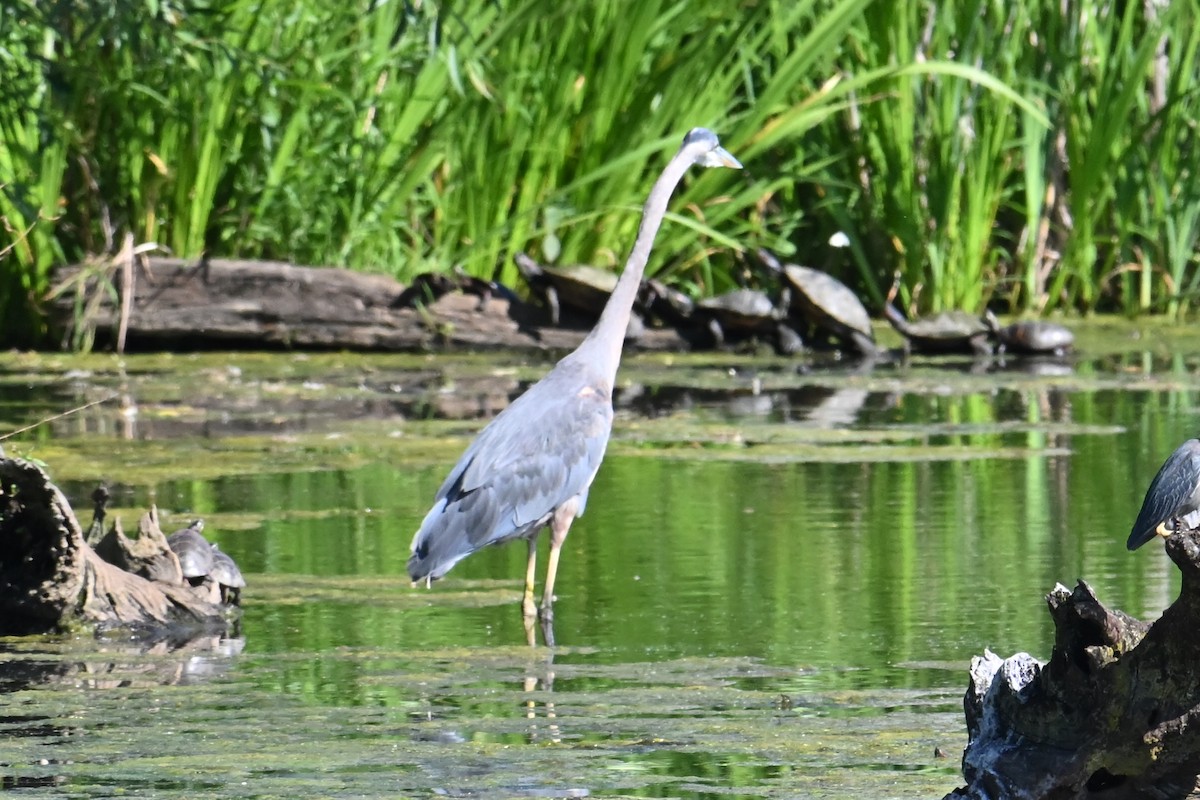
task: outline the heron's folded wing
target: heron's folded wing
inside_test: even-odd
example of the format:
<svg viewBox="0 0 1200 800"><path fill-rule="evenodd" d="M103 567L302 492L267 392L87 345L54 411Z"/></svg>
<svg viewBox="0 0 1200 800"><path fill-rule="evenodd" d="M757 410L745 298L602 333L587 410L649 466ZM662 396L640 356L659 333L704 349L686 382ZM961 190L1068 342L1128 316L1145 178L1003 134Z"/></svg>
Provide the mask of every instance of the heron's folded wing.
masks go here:
<svg viewBox="0 0 1200 800"><path fill-rule="evenodd" d="M558 506L577 495L586 500L586 492L603 457L611 427L612 411L608 395L588 388L568 393L535 391L545 384L537 384L488 425L463 455L438 492L437 501L414 539L415 552L443 551L458 558L483 546L526 534L530 529L545 523L546 517Z"/></svg>
<svg viewBox="0 0 1200 800"><path fill-rule="evenodd" d="M1157 526L1177 515L1196 489L1196 484L1200 476L1197 463L1197 450L1194 440L1189 440L1172 454L1163 465L1151 483L1138 516L1131 530L1127 545L1128 549L1135 549L1155 537Z"/></svg>

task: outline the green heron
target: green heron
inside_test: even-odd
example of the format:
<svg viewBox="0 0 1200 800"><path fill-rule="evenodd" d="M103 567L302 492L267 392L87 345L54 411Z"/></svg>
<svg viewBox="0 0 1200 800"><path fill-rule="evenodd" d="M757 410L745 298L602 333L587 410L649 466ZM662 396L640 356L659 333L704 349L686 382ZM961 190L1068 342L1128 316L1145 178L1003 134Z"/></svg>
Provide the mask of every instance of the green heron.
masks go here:
<svg viewBox="0 0 1200 800"><path fill-rule="evenodd" d="M1200 440L1193 438L1181 444L1162 466L1150 484L1137 519L1132 528L1127 543L1127 549L1134 550L1157 536L1167 537L1182 524L1192 528L1200 519L1195 514L1200 508Z"/></svg>

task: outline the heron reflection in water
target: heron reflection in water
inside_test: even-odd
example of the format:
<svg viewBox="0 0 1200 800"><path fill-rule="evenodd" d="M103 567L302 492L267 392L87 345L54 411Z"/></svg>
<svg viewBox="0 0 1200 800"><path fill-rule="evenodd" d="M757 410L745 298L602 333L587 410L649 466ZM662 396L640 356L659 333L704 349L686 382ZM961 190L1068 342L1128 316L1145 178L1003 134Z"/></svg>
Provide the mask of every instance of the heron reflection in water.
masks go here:
<svg viewBox="0 0 1200 800"><path fill-rule="evenodd" d="M584 512L590 487L604 455L613 422L612 394L627 324L655 238L674 189L691 166L740 168L740 163L720 146L717 136L705 128L691 130L654 185L645 204L637 237L622 273L596 325L580 346L498 415L478 434L437 491L434 503L413 539L408 571L413 581L429 584L445 575L458 561L485 546L526 538L529 546L522 610L529 642L534 643L534 619L540 617L546 644L553 645L553 594L561 547L575 518ZM537 536L545 526L550 527L550 552L540 609L534 603Z"/></svg>

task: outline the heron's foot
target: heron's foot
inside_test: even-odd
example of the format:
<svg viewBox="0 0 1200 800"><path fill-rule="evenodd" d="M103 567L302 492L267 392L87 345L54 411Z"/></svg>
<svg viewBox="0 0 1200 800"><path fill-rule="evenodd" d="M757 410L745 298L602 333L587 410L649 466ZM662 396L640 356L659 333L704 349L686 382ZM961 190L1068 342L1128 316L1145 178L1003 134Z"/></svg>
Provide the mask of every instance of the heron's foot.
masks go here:
<svg viewBox="0 0 1200 800"><path fill-rule="evenodd" d="M548 617L544 615L541 619L541 626L545 645L549 648L555 647L555 639L553 625L552 612Z"/></svg>

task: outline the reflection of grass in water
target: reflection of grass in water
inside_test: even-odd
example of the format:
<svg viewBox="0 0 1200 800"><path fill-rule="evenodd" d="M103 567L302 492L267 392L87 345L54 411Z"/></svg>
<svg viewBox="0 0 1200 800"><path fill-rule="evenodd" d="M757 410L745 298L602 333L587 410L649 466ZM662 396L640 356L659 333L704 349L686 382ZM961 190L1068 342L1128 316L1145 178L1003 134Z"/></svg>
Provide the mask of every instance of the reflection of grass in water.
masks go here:
<svg viewBox="0 0 1200 800"><path fill-rule="evenodd" d="M473 416L463 420L425 419L399 402L414 403L417 410L447 397L481 397L476 414L494 413L521 383L543 375L550 362L540 354L399 355L242 353L238 352L125 357L0 353L0 386L11 386L17 398L40 386L23 405L8 406L14 428L114 389L128 390L137 405L137 417L122 424L115 406L105 404L56 424L6 443L8 450L47 461L57 479L87 478L101 473L132 486L185 477L201 481L223 475L346 469L382 460L397 465L447 465L485 421ZM1172 350L1191 340L1193 331L1108 321L1080 324L1080 363L1073 373L1045 378L1006 373L972 374L936 366L940 360L919 359L906 366L884 365L861 375L853 368L800 374L792 360L712 354L629 354L621 374L618 396L640 385L706 392L710 403L647 421L619 409L612 452L757 460L886 460L923 458L1022 457L1011 443L991 448L978 435L1015 433L1014 422L995 419L992 396L998 392L1030 404L1049 389L1088 397L1100 390L1186 391L1192 382L1186 361L1121 363L1121 354ZM852 422L840 425L787 418L778 408L766 417L731 415L728 398L749 392L755 376L767 401L778 395L778 406L836 401L839 393L859 394L866 406L846 412ZM962 453L913 440L938 435L975 434ZM168 421L167 438L120 442L124 424L134 431L154 430L154 421ZM1087 434L1086 421L1063 424L1034 419L1028 429ZM209 424L223 420L264 429L245 434L233 423L215 446L207 434ZM892 395L899 404L895 411L881 406Z"/></svg>

